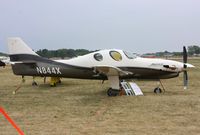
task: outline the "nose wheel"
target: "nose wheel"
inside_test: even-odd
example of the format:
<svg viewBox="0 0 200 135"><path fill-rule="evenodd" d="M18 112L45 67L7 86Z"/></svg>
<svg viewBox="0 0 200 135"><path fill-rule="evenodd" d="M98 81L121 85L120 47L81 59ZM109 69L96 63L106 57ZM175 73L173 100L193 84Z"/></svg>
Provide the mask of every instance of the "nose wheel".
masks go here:
<svg viewBox="0 0 200 135"><path fill-rule="evenodd" d="M154 93L159 94L159 93L165 92L165 89L160 79L158 83L158 87L155 88L154 90ZM160 88L161 85L162 89ZM162 90L162 89L164 89Z"/></svg>
<svg viewBox="0 0 200 135"><path fill-rule="evenodd" d="M162 93L162 89L158 87L154 89L154 93L158 94L161 93Z"/></svg>

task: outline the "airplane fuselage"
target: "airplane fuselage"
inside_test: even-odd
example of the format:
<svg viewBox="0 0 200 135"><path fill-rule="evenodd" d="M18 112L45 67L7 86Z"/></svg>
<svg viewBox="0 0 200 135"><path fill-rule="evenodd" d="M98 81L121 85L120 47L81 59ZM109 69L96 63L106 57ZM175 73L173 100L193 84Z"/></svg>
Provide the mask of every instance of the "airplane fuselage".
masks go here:
<svg viewBox="0 0 200 135"><path fill-rule="evenodd" d="M33 76L59 77L73 78L86 79L100 79L104 80L108 77L103 73L99 73L94 70L96 66L109 66L116 67L124 71L130 72L129 74L123 75L119 75L119 79L166 79L170 78L177 77L182 70L183 66L183 63L177 61L147 58L135 57L130 57L126 56L125 52L121 50L111 49L107 50L103 50L92 53L67 60L55 60L55 61L40 57L41 56L36 56L28 54L24 54L10 55L11 61L17 61L12 65L13 71L16 75ZM111 56L110 52L116 52L120 54L120 60L116 59ZM95 59L96 53L102 56L101 60Z"/></svg>
<svg viewBox="0 0 200 135"><path fill-rule="evenodd" d="M192 65L187 63L187 52L185 47L183 47L183 63L175 61L169 60L144 58L138 57L128 52L116 49L110 49L97 51L92 53L67 60L52 60L45 58L41 57L37 54L19 38L9 38L8 41L9 54L12 67L14 74L23 76L32 76L51 77L51 81L50 85L53 86L60 82L60 78L93 79L105 80L109 80L110 84L110 87L107 92L108 96L114 96L119 95L120 89L120 79L154 79L156 80L172 78L178 76L180 72L183 72L184 88L187 88L188 82L188 77L186 69L189 67L195 67ZM159 86L153 90L156 93L161 92ZM32 85L36 85L36 83L33 77L33 81Z"/></svg>

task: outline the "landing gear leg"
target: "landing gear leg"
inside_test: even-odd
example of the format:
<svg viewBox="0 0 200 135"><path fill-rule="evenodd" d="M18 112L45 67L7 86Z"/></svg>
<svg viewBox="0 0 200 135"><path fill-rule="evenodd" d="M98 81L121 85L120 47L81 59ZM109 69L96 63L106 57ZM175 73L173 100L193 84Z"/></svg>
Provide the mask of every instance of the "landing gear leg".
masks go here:
<svg viewBox="0 0 200 135"><path fill-rule="evenodd" d="M109 96L115 96L119 95L120 91L119 84L119 76L108 76L108 79L110 83L111 86L112 87L108 89L107 94Z"/></svg>
<svg viewBox="0 0 200 135"><path fill-rule="evenodd" d="M32 86L37 86L38 85L35 80L35 76L33 76L33 79Z"/></svg>
<svg viewBox="0 0 200 135"><path fill-rule="evenodd" d="M44 85L46 82L46 77L44 77Z"/></svg>
<svg viewBox="0 0 200 135"><path fill-rule="evenodd" d="M60 77L51 77L50 80L50 85L51 87L55 87L57 83L61 83L61 81Z"/></svg>
<svg viewBox="0 0 200 135"><path fill-rule="evenodd" d="M165 93L165 89L163 84L162 83L160 79L159 81L164 93Z"/></svg>
<svg viewBox="0 0 200 135"><path fill-rule="evenodd" d="M162 90L163 89L163 93L164 91L165 93L165 89L161 81L162 80L159 80L158 85L159 86L154 89L154 93L158 94L161 93L162 93ZM162 89L160 88L161 85L162 88Z"/></svg>
<svg viewBox="0 0 200 135"><path fill-rule="evenodd" d="M22 83L25 83L25 78L26 77L22 76Z"/></svg>
<svg viewBox="0 0 200 135"><path fill-rule="evenodd" d="M18 87L13 91L14 96L15 95L17 91L21 88L22 84L25 83L25 78L26 77L22 76L22 80Z"/></svg>

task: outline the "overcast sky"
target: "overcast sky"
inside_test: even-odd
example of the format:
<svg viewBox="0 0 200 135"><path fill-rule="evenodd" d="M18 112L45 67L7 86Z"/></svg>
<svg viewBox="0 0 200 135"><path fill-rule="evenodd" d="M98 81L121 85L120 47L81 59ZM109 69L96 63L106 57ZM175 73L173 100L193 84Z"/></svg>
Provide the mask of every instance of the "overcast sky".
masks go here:
<svg viewBox="0 0 200 135"><path fill-rule="evenodd" d="M7 37L21 37L32 49L36 50L45 48L50 49L67 48L71 48L75 49L80 48L92 50L100 49L113 48L121 49L139 53L163 51L182 51L182 45L200 45L200 0L0 0L0 52L7 52Z"/></svg>

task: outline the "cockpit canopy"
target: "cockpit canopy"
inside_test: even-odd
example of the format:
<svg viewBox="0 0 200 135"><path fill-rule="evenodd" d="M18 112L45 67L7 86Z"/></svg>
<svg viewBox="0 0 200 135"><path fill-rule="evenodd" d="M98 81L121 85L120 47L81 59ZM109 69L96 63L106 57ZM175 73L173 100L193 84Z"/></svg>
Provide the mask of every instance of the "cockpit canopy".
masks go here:
<svg viewBox="0 0 200 135"><path fill-rule="evenodd" d="M121 61L125 55L128 59L133 59L137 58L137 55L133 53L127 51L115 50L110 50L108 51L111 58L116 61ZM103 59L103 53L100 52L102 51L98 52L93 55L94 59L98 61L102 61Z"/></svg>
<svg viewBox="0 0 200 135"><path fill-rule="evenodd" d="M137 58L137 55L133 53L125 51L123 51L126 56L130 59L134 59Z"/></svg>

